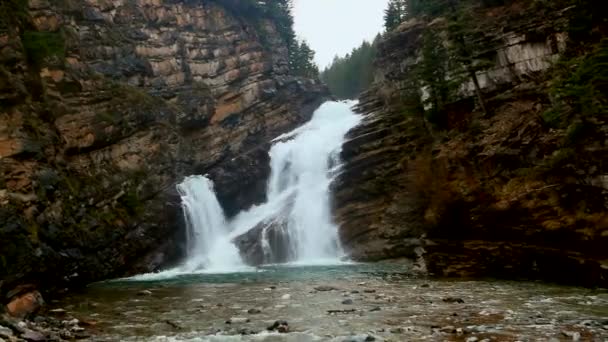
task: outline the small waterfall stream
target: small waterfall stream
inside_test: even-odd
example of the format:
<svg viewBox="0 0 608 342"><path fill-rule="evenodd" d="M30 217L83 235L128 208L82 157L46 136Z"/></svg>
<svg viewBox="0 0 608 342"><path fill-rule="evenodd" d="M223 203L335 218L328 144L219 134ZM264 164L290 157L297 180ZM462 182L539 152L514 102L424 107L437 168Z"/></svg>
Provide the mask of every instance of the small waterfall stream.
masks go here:
<svg viewBox="0 0 608 342"><path fill-rule="evenodd" d="M222 272L242 268L245 263L254 264L281 262L316 263L336 263L343 254L339 241L337 228L332 221L331 215L329 186L340 165L339 156L346 133L360 122L360 117L351 110L352 102L327 102L316 111L309 122L289 133L276 138L270 152L271 160L271 174L267 187L267 201L239 214L231 221L227 221L214 193L212 182L203 176L190 176L177 187L182 197L184 213L188 231L188 259L180 269L185 272L201 270ZM243 250L239 251L235 243L244 239L250 246L254 260L242 260Z"/></svg>

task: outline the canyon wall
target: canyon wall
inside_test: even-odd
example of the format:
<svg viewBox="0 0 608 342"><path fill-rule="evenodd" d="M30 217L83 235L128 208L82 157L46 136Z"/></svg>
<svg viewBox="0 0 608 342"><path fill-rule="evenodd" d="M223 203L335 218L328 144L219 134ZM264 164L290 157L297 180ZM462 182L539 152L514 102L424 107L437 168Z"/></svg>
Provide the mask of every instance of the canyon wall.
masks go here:
<svg viewBox="0 0 608 342"><path fill-rule="evenodd" d="M471 65L484 65L475 71L487 111L480 106L472 78L463 79L456 89L457 95L444 107L447 114L439 127L424 116L430 87L413 79L423 61L426 34L432 29L446 47L449 27L443 18L413 18L385 36L379 47L375 86L361 96L358 110L365 115L363 124L351 132L343 151L344 171L334 185L336 220L340 225L342 242L356 260L375 260L404 257L415 261L419 270L437 276L531 278L594 286L608 286L608 178L608 123L604 114L583 115L577 111L558 125L550 124L551 110L557 101L553 94L556 69L573 49L584 50L586 42L570 37L571 24L579 9L575 7L554 8L543 11L533 10L530 3L507 1L508 5L477 10L471 14L482 40L494 48L483 52L486 63L482 64L479 54ZM605 36L605 23L588 32ZM583 63L577 60L578 64L570 66L571 74ZM411 94L417 94L417 102L413 104Z"/></svg>
<svg viewBox="0 0 608 342"><path fill-rule="evenodd" d="M45 289L56 289L112 277L152 271L179 259L182 218L179 198L174 186L187 174L208 174L215 182L218 196L229 215L263 200L270 140L309 119L314 109L328 96L325 88L313 80L294 77L289 74L287 45L269 18L247 18L224 6L222 1L192 0L61 0L2 1L0 19L0 230L0 294L21 283L42 284Z"/></svg>

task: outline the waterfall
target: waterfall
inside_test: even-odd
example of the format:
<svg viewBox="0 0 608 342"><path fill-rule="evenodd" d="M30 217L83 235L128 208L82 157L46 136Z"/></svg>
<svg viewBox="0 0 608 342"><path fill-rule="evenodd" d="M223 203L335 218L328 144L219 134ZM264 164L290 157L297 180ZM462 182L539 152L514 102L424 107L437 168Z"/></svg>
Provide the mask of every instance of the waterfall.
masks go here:
<svg viewBox="0 0 608 342"><path fill-rule="evenodd" d="M186 245L188 258L185 264L180 268L182 272L192 272L203 269L214 271L228 270L240 267L242 263L237 249L228 237L229 229L222 209L215 195L212 182L204 176L192 176L187 178L176 187L181 197L186 227Z"/></svg>
<svg viewBox="0 0 608 342"><path fill-rule="evenodd" d="M186 270L211 269L232 269L242 266L241 256L245 253L235 246L235 241L247 238L252 250L258 252L257 263L282 262L316 263L338 261L343 253L339 243L338 230L332 219L329 187L340 166L339 157L346 133L360 122L360 117L351 110L352 102L327 102L316 111L309 122L289 133L276 138L270 151L271 163L271 174L267 186L267 202L238 214L232 221L227 222L213 190L213 182L202 176L189 177L177 186L182 198L188 233L188 260L182 268ZM244 262L254 263L251 259Z"/></svg>

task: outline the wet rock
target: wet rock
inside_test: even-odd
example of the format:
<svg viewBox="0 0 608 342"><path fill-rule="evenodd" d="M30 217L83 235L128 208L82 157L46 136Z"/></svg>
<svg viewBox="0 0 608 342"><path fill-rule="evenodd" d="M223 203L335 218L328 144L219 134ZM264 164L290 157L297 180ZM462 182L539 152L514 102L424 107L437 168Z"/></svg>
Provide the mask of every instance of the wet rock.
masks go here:
<svg viewBox="0 0 608 342"><path fill-rule="evenodd" d="M351 305L353 304L353 300L351 299L346 299L342 301L342 304L345 305Z"/></svg>
<svg viewBox="0 0 608 342"><path fill-rule="evenodd" d="M428 288L431 286L428 284L423 284L419 287L424 288Z"/></svg>
<svg viewBox="0 0 608 342"><path fill-rule="evenodd" d="M39 311L42 306L44 305L44 301L41 294L35 290L22 294L20 294L14 297L13 298L6 307L6 312L11 316L20 319L22 319L29 315L33 314Z"/></svg>
<svg viewBox="0 0 608 342"><path fill-rule="evenodd" d="M149 290L143 290L139 292L136 294L139 296L151 296L152 294L153 293Z"/></svg>
<svg viewBox="0 0 608 342"><path fill-rule="evenodd" d="M390 333L395 334L401 334L405 332L405 329L400 327L396 328L391 328L389 331Z"/></svg>
<svg viewBox="0 0 608 342"><path fill-rule="evenodd" d="M381 311L381 309L378 305L377 307L375 307L369 310L370 312L374 312Z"/></svg>
<svg viewBox="0 0 608 342"><path fill-rule="evenodd" d="M446 327L441 327L439 330L440 332L450 334L455 334L456 332L456 328L453 326L444 326Z"/></svg>
<svg viewBox="0 0 608 342"><path fill-rule="evenodd" d="M226 321L226 324L241 324L250 322L250 319L245 317L233 317Z"/></svg>
<svg viewBox="0 0 608 342"><path fill-rule="evenodd" d="M253 309L250 309L246 312L249 314L260 314L261 312L261 310L256 308L251 308Z"/></svg>
<svg viewBox="0 0 608 342"><path fill-rule="evenodd" d="M287 321L282 320L278 320L273 323L273 325L269 326L267 329L267 330L272 331L276 331L280 333L285 333L289 332L289 325Z"/></svg>
<svg viewBox="0 0 608 342"><path fill-rule="evenodd" d="M182 330L183 328L182 326L175 322L171 320L165 320L164 323L165 323L173 328L177 330Z"/></svg>
<svg viewBox="0 0 608 342"><path fill-rule="evenodd" d="M352 292L351 290L351 294L358 294L361 292L357 290L353 290Z"/></svg>
<svg viewBox="0 0 608 342"><path fill-rule="evenodd" d="M49 310L49 314L56 316L64 316L68 313L67 312L65 309L59 308L57 309L55 309Z"/></svg>
<svg viewBox="0 0 608 342"><path fill-rule="evenodd" d="M354 313L357 311L354 309L338 309L336 310L327 310L327 313L331 315L331 314L348 313Z"/></svg>
<svg viewBox="0 0 608 342"><path fill-rule="evenodd" d="M373 289L364 289L363 292L365 293L369 293L367 294L371 293L375 293L377 291Z"/></svg>
<svg viewBox="0 0 608 342"><path fill-rule="evenodd" d="M290 245L289 237L285 228L287 221L282 217L280 218L262 222L250 230L246 233L236 237L233 241L239 250L241 257L249 264L254 266L272 263L283 263L289 261L289 252L286 246Z"/></svg>
<svg viewBox="0 0 608 342"><path fill-rule="evenodd" d="M321 292L326 292L330 291L339 290L336 287L327 285L322 285L314 288L314 290Z"/></svg>
<svg viewBox="0 0 608 342"><path fill-rule="evenodd" d="M443 299L443 302L451 304L455 304L456 303L461 304L465 303L463 299L459 298L451 297L447 297Z"/></svg>
<svg viewBox="0 0 608 342"><path fill-rule="evenodd" d="M256 335L258 332L251 329L245 328L243 328L238 330L238 334L243 335Z"/></svg>
<svg viewBox="0 0 608 342"><path fill-rule="evenodd" d="M341 342L371 342L376 341L376 338L374 336L370 335L362 335L360 336L352 336L345 339Z"/></svg>
<svg viewBox="0 0 608 342"><path fill-rule="evenodd" d="M26 329L24 333L21 336L21 338L27 341L34 342L40 342L47 341L46 336L41 333L37 331Z"/></svg>
<svg viewBox="0 0 608 342"><path fill-rule="evenodd" d="M74 319L70 320L62 321L62 325L65 326L74 326L79 324L79 320L77 319Z"/></svg>
<svg viewBox="0 0 608 342"><path fill-rule="evenodd" d="M6 327L0 325L0 338L11 339L14 337L12 330Z"/></svg>
<svg viewBox="0 0 608 342"><path fill-rule="evenodd" d="M581 340L581 336L580 332L567 331L563 331L562 334L563 335L566 337L570 338L573 341L579 341Z"/></svg>

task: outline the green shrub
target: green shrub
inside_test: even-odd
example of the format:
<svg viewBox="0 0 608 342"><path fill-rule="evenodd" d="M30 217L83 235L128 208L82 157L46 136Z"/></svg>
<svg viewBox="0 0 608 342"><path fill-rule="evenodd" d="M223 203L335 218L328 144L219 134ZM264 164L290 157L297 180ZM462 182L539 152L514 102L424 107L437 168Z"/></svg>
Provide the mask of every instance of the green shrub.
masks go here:
<svg viewBox="0 0 608 342"><path fill-rule="evenodd" d="M65 58L65 41L61 32L47 32L25 31L22 38L22 42L29 61L34 64L39 66L42 65L45 60L50 57L54 57L62 59Z"/></svg>

